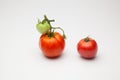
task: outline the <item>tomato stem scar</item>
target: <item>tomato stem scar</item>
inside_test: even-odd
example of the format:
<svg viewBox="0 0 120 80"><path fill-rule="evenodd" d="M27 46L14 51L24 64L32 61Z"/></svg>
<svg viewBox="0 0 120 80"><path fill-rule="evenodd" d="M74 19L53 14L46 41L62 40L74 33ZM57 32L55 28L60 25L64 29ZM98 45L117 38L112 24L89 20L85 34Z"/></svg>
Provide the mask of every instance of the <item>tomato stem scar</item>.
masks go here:
<svg viewBox="0 0 120 80"><path fill-rule="evenodd" d="M86 42L89 42L90 41L89 37L87 37L83 40Z"/></svg>

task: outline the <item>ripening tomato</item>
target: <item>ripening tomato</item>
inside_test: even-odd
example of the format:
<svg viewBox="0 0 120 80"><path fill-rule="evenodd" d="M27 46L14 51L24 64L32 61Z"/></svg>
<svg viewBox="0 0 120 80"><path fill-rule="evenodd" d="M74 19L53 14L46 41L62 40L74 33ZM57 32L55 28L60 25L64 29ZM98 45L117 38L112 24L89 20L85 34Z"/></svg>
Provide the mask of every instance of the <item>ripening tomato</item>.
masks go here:
<svg viewBox="0 0 120 80"><path fill-rule="evenodd" d="M94 58L96 55L98 48L96 41L94 39L87 37L85 38L80 40L77 45L77 50L79 53L83 58Z"/></svg>
<svg viewBox="0 0 120 80"><path fill-rule="evenodd" d="M50 27L50 26L46 20L44 23L37 23L36 27L38 31L39 32L43 34L44 34L49 31Z"/></svg>
<svg viewBox="0 0 120 80"><path fill-rule="evenodd" d="M40 38L39 42L39 46L42 51L44 55L50 58L52 58L57 57L61 55L64 49L65 43L63 36L57 32L54 32L52 35L52 37L49 37L50 33L42 34L42 36Z"/></svg>

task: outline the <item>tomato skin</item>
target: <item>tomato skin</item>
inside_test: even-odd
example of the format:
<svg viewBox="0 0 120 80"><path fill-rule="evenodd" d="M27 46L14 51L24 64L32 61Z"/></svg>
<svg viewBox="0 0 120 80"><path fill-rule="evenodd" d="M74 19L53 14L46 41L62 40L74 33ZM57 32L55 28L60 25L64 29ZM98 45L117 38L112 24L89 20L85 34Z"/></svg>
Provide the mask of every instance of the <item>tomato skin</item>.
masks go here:
<svg viewBox="0 0 120 80"><path fill-rule="evenodd" d="M88 43L87 41L86 43L85 39L81 39L78 43L77 46L77 50L80 55L84 58L89 58L87 59L92 58L94 58L96 56L98 48L96 41L90 38L89 39Z"/></svg>
<svg viewBox="0 0 120 80"><path fill-rule="evenodd" d="M42 51L44 55L50 58L52 58L57 57L61 55L63 51L65 46L65 42L63 37L57 32L54 32L54 37L49 37L48 34L43 34L40 38L39 42L39 46Z"/></svg>

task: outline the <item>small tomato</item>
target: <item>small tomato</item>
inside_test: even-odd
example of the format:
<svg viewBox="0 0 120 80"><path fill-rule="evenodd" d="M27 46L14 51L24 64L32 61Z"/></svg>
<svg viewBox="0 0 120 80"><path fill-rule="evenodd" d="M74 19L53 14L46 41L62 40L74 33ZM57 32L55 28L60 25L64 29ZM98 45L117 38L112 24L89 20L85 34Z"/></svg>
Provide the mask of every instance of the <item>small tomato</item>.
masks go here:
<svg viewBox="0 0 120 80"><path fill-rule="evenodd" d="M77 50L80 55L84 58L88 58L86 59L90 58L94 58L96 55L98 47L96 41L94 39L87 37L85 38L80 40L77 45Z"/></svg>
<svg viewBox="0 0 120 80"><path fill-rule="evenodd" d="M36 26L36 27L38 31L39 32L43 34L47 33L49 31L50 27L50 26L46 20L44 23L38 23Z"/></svg>

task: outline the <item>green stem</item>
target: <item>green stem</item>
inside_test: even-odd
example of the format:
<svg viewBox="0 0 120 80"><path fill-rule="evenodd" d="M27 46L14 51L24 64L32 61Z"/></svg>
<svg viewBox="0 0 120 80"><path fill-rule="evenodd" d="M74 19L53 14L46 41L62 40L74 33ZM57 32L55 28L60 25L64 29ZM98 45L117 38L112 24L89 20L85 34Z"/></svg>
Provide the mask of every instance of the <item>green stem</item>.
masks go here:
<svg viewBox="0 0 120 80"><path fill-rule="evenodd" d="M40 19L38 19L38 23L41 23Z"/></svg>
<svg viewBox="0 0 120 80"><path fill-rule="evenodd" d="M53 30L54 28L53 32L55 29L60 29L63 33L63 37L66 38L66 36L64 30L60 27L52 27Z"/></svg>
<svg viewBox="0 0 120 80"><path fill-rule="evenodd" d="M59 27L52 27L50 23L50 22L54 22L56 20L49 20L45 14L44 16L44 20L47 21L50 26L50 34L47 36L52 37L55 35L53 34L55 29L59 29L63 32L63 36L64 40L66 37L65 33L63 29ZM53 28L53 32L52 30Z"/></svg>
<svg viewBox="0 0 120 80"><path fill-rule="evenodd" d="M55 20L49 20L49 22L55 22Z"/></svg>
<svg viewBox="0 0 120 80"><path fill-rule="evenodd" d="M50 23L50 22L54 22L56 20L49 20L46 15L44 15L44 19L47 21L50 26L50 34L47 36L52 37L53 35L52 31L52 27Z"/></svg>

